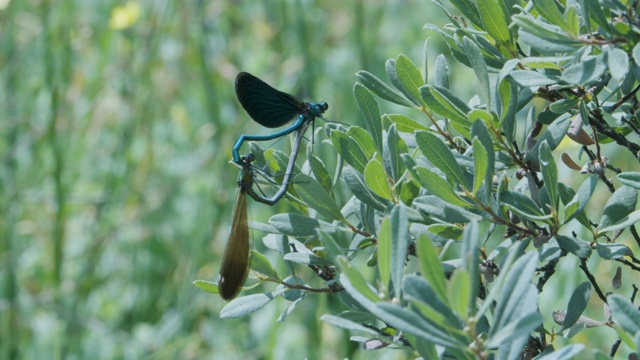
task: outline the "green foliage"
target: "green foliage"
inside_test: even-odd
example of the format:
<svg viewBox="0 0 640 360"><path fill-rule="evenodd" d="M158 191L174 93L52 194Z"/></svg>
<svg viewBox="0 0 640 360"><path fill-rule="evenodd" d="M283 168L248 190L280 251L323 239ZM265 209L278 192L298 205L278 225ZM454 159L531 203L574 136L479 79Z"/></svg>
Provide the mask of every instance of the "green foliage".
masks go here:
<svg viewBox="0 0 640 360"><path fill-rule="evenodd" d="M451 1L462 17L452 15L438 2L452 23L443 29L427 24L444 39L457 65L467 66L474 75L477 92L470 97L453 89L445 57L437 56L433 82L406 54L386 61L385 68L390 85L367 70L359 71L353 93L364 124L326 125L327 138L344 164L337 187L328 188L326 176L297 175L298 210L320 220L301 219L299 232L293 225L275 232L289 237L293 251L308 255L293 258L290 253L277 260L294 264L300 277L306 264L309 284L285 282L263 273L258 280L279 283L280 292L264 293L284 297L292 290L300 301L301 293L330 292L342 299L342 310L320 317L333 326L364 335L352 339L363 343L364 348L399 347L424 358L513 358L570 359L584 349L596 350L575 334L613 326L626 349L613 346L609 357L621 352L635 352L640 338L638 312L629 285L621 288L618 274L613 286L614 295L605 296L607 277L592 273L593 263L621 263L627 276L635 277L640 261L634 254L640 246L635 224L640 218L636 207L640 176L621 159L626 151L637 157L640 147L630 139L639 137L637 93L640 88L640 40L636 9L622 2L584 1L570 4L549 0L535 0L531 6L503 0ZM559 268L570 269L584 281L569 288L562 309L549 313L541 293L560 293L548 280L567 281ZM268 303L254 293L230 302L235 314L251 312ZM613 317L598 322L583 315L597 302L608 304ZM588 156L583 168L576 164L574 157ZM387 105L404 113L384 114ZM283 215L275 215L270 222L281 221ZM610 178L617 173L620 184ZM564 338L564 346L553 343Z"/></svg>

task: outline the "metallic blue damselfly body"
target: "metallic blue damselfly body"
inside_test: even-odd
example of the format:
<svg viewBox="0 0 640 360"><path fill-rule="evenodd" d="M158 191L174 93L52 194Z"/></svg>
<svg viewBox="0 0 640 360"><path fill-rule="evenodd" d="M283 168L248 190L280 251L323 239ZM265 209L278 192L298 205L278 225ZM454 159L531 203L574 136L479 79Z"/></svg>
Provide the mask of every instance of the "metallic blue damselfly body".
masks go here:
<svg viewBox="0 0 640 360"><path fill-rule="evenodd" d="M246 72L242 72L237 75L235 86L236 94L242 106L253 119L261 125L270 128L283 126L297 116L296 121L289 127L270 135L241 135L233 146L232 152L233 162L242 166L242 160L239 154L239 150L244 141L268 141L289 134L299 129L305 124L311 123L318 117L322 118L322 114L328 109L328 104L324 102L314 103L305 102L294 96L278 90L256 77Z"/></svg>

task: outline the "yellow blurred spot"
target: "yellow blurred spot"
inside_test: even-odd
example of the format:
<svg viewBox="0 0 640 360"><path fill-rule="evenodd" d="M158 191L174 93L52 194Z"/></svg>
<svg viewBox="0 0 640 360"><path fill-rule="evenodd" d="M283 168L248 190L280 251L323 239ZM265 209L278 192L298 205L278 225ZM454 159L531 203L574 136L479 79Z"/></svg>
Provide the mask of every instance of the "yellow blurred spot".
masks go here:
<svg viewBox="0 0 640 360"><path fill-rule="evenodd" d="M557 150L563 150L565 151L569 149L579 148L579 145L572 140L567 136L564 136L564 137L561 142L558 146Z"/></svg>
<svg viewBox="0 0 640 360"><path fill-rule="evenodd" d="M185 107L180 104L173 104L170 108L171 120L185 133L189 133L190 129L189 115Z"/></svg>
<svg viewBox="0 0 640 360"><path fill-rule="evenodd" d="M0 10L3 10L7 8L10 2L10 0L0 0Z"/></svg>
<svg viewBox="0 0 640 360"><path fill-rule="evenodd" d="M129 2L124 5L116 7L112 10L111 15L109 22L109 27L115 30L119 30L128 28L134 25L139 18L140 17L141 9L140 5L136 2Z"/></svg>

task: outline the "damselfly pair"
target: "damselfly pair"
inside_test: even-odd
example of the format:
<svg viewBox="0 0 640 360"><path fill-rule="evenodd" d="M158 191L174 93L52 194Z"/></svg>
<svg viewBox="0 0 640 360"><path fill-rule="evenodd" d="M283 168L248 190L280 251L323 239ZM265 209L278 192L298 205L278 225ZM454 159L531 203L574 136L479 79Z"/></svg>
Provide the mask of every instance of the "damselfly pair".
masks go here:
<svg viewBox="0 0 640 360"><path fill-rule="evenodd" d="M249 236L246 205L246 195L259 202L272 205L285 195L290 181L301 142L307 128L318 117L322 118L322 114L329 108L326 102L308 103L292 95L277 90L251 74L244 72L237 74L235 86L236 94L242 106L253 119L261 125L270 128L280 127L287 123L297 116L295 123L285 129L270 135L259 136L255 135L241 135L236 142L232 150L232 161L242 168L238 180L238 190L233 215L229 239L224 253L220 271L218 288L222 299L230 300L237 296L248 274L249 268ZM253 190L255 172L252 163L255 159L255 155L240 156L239 151L244 141L267 141L284 136L296 131L296 137L292 146L292 150L282 183L278 191L271 197L262 196Z"/></svg>

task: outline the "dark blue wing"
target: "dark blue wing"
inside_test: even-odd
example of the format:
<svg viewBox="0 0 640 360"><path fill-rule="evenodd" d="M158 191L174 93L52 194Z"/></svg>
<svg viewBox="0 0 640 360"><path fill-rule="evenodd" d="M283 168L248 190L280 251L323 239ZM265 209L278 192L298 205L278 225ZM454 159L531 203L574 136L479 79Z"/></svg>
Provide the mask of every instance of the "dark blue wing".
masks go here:
<svg viewBox="0 0 640 360"><path fill-rule="evenodd" d="M237 75L236 79L235 88L237 97L243 107L250 116L261 125L270 128L274 128L282 126L304 111L305 102L294 96L277 90L258 78L246 72L242 72Z"/></svg>

